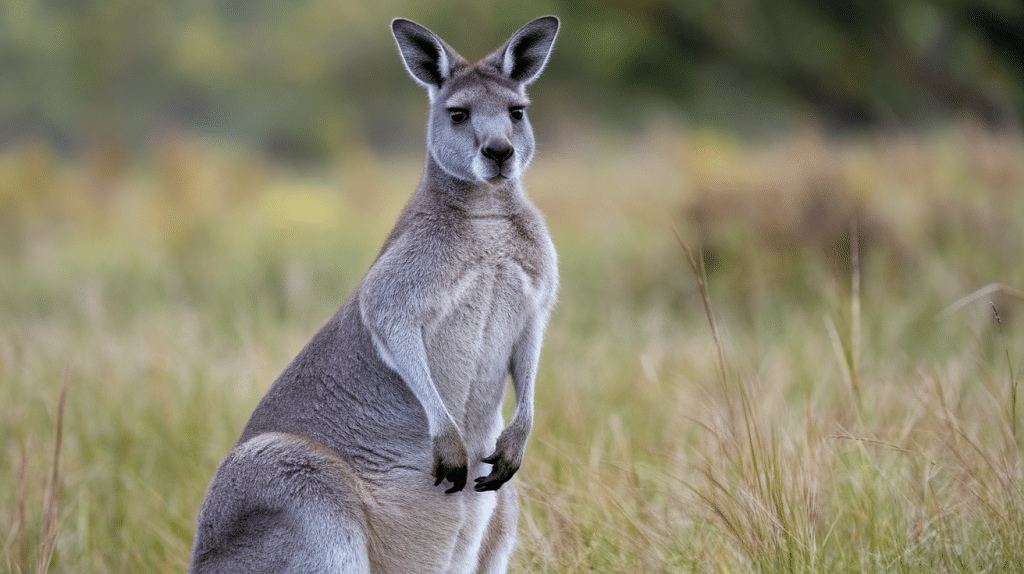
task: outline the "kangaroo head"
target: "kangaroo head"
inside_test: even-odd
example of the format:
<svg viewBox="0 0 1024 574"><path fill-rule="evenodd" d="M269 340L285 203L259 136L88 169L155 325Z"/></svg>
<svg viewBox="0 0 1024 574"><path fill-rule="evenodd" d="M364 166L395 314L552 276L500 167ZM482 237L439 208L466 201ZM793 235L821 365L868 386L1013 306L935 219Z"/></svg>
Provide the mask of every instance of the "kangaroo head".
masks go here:
<svg viewBox="0 0 1024 574"><path fill-rule="evenodd" d="M529 101L524 88L539 77L548 59L559 25L557 17L547 16L532 21L519 30L502 46L476 64L471 64L431 31L411 21L399 18L392 21L392 30L407 69L416 81L427 88L430 101L427 141L428 152L436 164L453 177L466 181L494 184L519 178L533 156L535 141L526 111Z"/></svg>

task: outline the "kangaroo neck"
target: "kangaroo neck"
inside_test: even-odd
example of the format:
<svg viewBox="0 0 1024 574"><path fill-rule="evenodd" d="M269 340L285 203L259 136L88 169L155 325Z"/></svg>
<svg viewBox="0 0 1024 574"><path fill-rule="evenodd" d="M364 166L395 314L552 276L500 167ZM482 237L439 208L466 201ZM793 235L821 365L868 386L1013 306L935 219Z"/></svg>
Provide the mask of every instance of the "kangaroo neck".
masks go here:
<svg viewBox="0 0 1024 574"><path fill-rule="evenodd" d="M437 164L432 155L428 153L423 177L419 187L419 192L424 193L442 202L447 206L464 212L470 216L506 216L511 214L523 193L519 180L509 179L493 184L475 181L469 181L454 177Z"/></svg>

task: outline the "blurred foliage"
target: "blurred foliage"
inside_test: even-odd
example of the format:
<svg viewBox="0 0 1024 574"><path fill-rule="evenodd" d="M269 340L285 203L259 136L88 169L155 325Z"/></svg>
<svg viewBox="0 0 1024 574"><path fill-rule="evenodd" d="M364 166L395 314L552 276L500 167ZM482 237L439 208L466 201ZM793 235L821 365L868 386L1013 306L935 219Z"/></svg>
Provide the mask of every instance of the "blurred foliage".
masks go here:
<svg viewBox="0 0 1024 574"><path fill-rule="evenodd" d="M242 139L274 156L322 161L354 139L389 148L412 140L409 126L422 125L423 96L405 76L386 26L392 16L408 16L434 29L470 58L480 57L528 19L548 12L562 16L565 25L548 74L538 86L536 117L570 130L582 117L627 128L652 121L645 110L670 111L695 124L715 123L751 130L787 126L792 115L819 115L832 127L925 122L964 110L993 125L1015 124L1023 103L1024 7L1011 0L931 0L811 2L807 0L657 0L629 1L529 0L512 5L492 1L428 3L394 0L355 3L332 0L295 0L287 3L264 0L0 0L0 145L33 137L70 152L112 140L134 147L174 131L196 131Z"/></svg>

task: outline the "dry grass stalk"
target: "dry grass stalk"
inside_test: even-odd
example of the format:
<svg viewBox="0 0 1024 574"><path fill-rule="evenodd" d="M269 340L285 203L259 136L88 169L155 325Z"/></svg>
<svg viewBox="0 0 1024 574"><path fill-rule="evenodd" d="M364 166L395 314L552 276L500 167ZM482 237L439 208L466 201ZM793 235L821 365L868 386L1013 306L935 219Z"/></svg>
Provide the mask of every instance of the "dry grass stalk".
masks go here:
<svg viewBox="0 0 1024 574"><path fill-rule="evenodd" d="M972 303L983 299L997 293L1001 294L1024 301L1024 291L1006 285L1001 283L991 283L969 294L962 297L947 307L935 317L938 320L943 320Z"/></svg>
<svg viewBox="0 0 1024 574"><path fill-rule="evenodd" d="M700 453L701 463L697 471L707 483L707 488L689 486L698 499L733 538L747 557L755 563L793 568L794 563L807 563L812 550L805 535L808 526L806 514L806 484L796 484L784 469L783 455L774 432L765 428L766 420L764 413L757 412L752 399L742 383L735 384L740 408L735 408L728 379L724 352L712 310L704 275L697 263L687 242L674 230L676 237L686 256L700 293L703 306L714 340L724 398L728 405L725 423L728 429L715 429L712 425L701 424L711 439L710 452Z"/></svg>
<svg viewBox="0 0 1024 574"><path fill-rule="evenodd" d="M861 352L861 299L860 295L861 287L861 275L859 247L859 232L857 218L853 217L850 222L850 254L851 276L851 313L850 336L850 354L849 359L850 367L851 385L857 401L858 412L862 412L863 408L858 369Z"/></svg>
<svg viewBox="0 0 1024 574"><path fill-rule="evenodd" d="M37 554L36 573L41 574L48 571L56 548L57 522L61 484L60 460L66 399L70 380L70 369L65 375L58 406L53 456L51 468L43 514L41 544Z"/></svg>
<svg viewBox="0 0 1024 574"><path fill-rule="evenodd" d="M27 459L27 447L24 442L22 445L17 475L17 511L16 528L17 561L16 566L19 573L21 572L25 563L25 543L26 521L26 481Z"/></svg>
<svg viewBox="0 0 1024 574"><path fill-rule="evenodd" d="M687 258L689 264L698 286L704 308L713 336L717 354L719 373L723 388L726 384L726 372L723 348L719 336L716 324L713 316L709 297L704 279L705 275L697 265L693 256L691 248L675 227L673 227L673 231Z"/></svg>
<svg viewBox="0 0 1024 574"><path fill-rule="evenodd" d="M990 301L989 304L992 310L999 329L1001 339L1009 372L1009 387L1010 401L1008 407L1008 418L1011 428L1011 433L1013 445L1012 452L1016 453L1018 444L1017 433L1016 408L1017 390L1017 384L1014 376L1013 367L1003 329L1003 325L997 309L995 303Z"/></svg>

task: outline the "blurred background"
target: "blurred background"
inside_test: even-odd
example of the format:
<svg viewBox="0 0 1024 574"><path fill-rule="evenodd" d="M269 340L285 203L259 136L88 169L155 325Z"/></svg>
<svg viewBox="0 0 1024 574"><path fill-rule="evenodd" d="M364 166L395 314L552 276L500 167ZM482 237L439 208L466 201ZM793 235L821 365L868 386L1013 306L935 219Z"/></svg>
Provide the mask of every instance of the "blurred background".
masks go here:
<svg viewBox="0 0 1024 574"><path fill-rule="evenodd" d="M286 162L325 162L352 141L369 142L375 149L418 148L424 98L407 79L386 26L398 14L421 22L452 42L469 60L482 56L526 20L549 12L563 17L564 27L547 74L535 89L535 118L546 125L539 135L550 140L592 125L633 132L670 118L688 127L716 126L751 136L771 135L810 118L831 135L876 128L915 128L967 115L994 129L1017 128L1024 101L1024 7L1012 0L837 0L702 0L449 2L302 0L279 2L267 0L1 0L0 5L0 146L15 146L27 140L40 141L66 155L101 146L120 146L133 157L168 135L195 132L223 137Z"/></svg>

